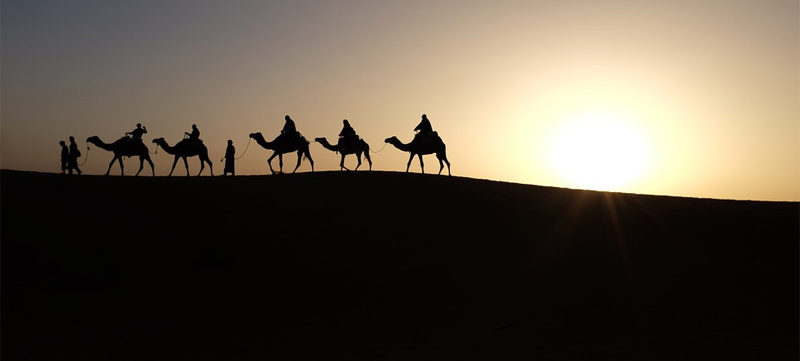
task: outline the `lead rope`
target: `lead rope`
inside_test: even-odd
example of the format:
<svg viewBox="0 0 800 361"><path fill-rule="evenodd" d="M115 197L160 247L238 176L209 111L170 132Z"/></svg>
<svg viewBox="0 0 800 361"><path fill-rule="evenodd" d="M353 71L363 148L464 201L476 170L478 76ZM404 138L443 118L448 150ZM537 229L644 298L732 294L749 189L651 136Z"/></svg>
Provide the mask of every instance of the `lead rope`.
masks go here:
<svg viewBox="0 0 800 361"><path fill-rule="evenodd" d="M389 143L384 143L383 147L379 150L377 151L373 151L371 148L370 151L374 153L378 153L382 151L386 146Z"/></svg>
<svg viewBox="0 0 800 361"><path fill-rule="evenodd" d="M249 139L244 151L242 153L239 157L233 158L236 160L237 160L244 156L244 155L249 147L250 144L252 140L252 138L248 137L248 139Z"/></svg>
<svg viewBox="0 0 800 361"><path fill-rule="evenodd" d="M89 144L87 141L87 149L86 156L83 162L78 164L80 166L84 166L88 160L89 151L90 149L88 145Z"/></svg>

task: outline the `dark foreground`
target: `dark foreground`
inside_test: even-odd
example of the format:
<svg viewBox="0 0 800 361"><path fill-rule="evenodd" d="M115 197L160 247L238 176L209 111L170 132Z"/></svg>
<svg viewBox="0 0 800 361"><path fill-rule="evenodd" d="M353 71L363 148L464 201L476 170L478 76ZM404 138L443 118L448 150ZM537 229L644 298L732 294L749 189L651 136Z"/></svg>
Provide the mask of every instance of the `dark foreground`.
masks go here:
<svg viewBox="0 0 800 361"><path fill-rule="evenodd" d="M577 191L462 178L385 172L327 173L222 178L68 176L3 170L0 176L2 209L2 360L15 360L693 360L726 359L798 360L800 207L797 202L744 202Z"/></svg>

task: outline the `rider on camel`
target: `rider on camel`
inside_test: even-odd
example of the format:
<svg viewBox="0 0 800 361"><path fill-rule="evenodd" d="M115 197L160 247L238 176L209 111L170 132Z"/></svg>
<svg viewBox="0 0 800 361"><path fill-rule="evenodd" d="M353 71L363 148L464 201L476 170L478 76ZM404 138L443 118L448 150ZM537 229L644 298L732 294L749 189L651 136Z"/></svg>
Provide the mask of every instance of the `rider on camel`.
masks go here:
<svg viewBox="0 0 800 361"><path fill-rule="evenodd" d="M339 135L339 140L337 145L341 145L343 148L353 144L359 139L354 129L352 128L347 119L343 119L343 127Z"/></svg>
<svg viewBox="0 0 800 361"><path fill-rule="evenodd" d="M299 133L297 132L296 127L294 121L289 117L291 116L287 115L285 117L285 123L281 131L281 135L290 139L298 137Z"/></svg>
<svg viewBox="0 0 800 361"><path fill-rule="evenodd" d="M426 114L422 114L422 118L420 122L414 129L416 133L413 141L424 142L428 141L432 139L435 133L432 128L430 121L428 119Z"/></svg>

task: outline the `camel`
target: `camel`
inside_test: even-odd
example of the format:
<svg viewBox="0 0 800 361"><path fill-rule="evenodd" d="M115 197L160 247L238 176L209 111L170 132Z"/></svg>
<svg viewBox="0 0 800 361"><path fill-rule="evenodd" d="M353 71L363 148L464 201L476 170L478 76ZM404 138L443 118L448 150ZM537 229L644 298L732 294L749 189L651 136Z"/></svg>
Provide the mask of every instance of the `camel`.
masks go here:
<svg viewBox="0 0 800 361"><path fill-rule="evenodd" d="M198 176L203 172L206 161L209 166L212 177L213 175L213 165L209 158L207 148L201 141L194 141L187 139L181 140L172 147L162 138L158 138L151 141L168 153L174 155L174 159L171 170L168 176L172 175L175 167L179 159L183 159L188 177L189 171L187 157L199 156L201 167Z"/></svg>
<svg viewBox="0 0 800 361"><path fill-rule="evenodd" d="M297 138L291 139L282 135L280 135L271 142L267 142L260 132L258 132L249 134L249 137L255 140L259 145L265 149L273 151L273 154L267 160L270 170L273 174L278 173L283 173L282 169L283 163L282 156L284 153L297 152L298 157L296 166L292 172L293 173L298 169L304 156L309 160L311 167L313 173L314 169L314 163L309 150L309 142L301 135ZM277 172L273 169L271 162L277 155L279 159L279 171Z"/></svg>
<svg viewBox="0 0 800 361"><path fill-rule="evenodd" d="M116 160L117 162L118 160L122 175L124 176L123 156L131 157L132 156L139 156L140 163L140 167L136 174L137 177L142 170L144 165L144 161L147 161L151 167L151 169L154 177L154 165L150 157L148 148L142 141L132 141L130 137L125 136L110 144L105 143L97 136L92 136L87 139L87 143L91 143L104 150L113 152L114 156L109 164L108 170L104 175L109 175L111 168Z"/></svg>
<svg viewBox="0 0 800 361"><path fill-rule="evenodd" d="M444 167L443 162L447 164L448 171L448 175L450 175L450 164L446 156L446 146L440 137L436 134L434 139L430 140L431 141L419 142L413 141L407 144L403 144L395 135L386 139L385 142L391 144L401 151L410 152L410 156L407 165L406 173L407 171L408 173L411 162L416 154L418 156L420 165L423 173L424 173L424 167L422 155L435 154L439 161L440 165L439 175L441 173Z"/></svg>
<svg viewBox="0 0 800 361"><path fill-rule="evenodd" d="M369 145L364 140L359 138L358 140L354 142L353 146L346 147L339 144L335 145L330 144L324 136L319 138L315 138L315 141L321 144L324 148L341 154L340 170L350 170L344 166L345 156L351 154L355 154L358 161L357 165L354 170L356 170L362 165L361 155L363 153L368 163L371 171L372 163L369 153Z"/></svg>

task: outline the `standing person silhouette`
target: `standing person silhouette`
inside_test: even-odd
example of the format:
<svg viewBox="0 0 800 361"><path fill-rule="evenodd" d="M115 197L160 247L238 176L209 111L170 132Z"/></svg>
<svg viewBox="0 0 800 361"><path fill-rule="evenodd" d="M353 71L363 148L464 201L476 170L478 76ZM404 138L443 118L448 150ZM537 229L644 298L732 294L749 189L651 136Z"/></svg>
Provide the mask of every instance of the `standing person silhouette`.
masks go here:
<svg viewBox="0 0 800 361"><path fill-rule="evenodd" d="M72 174L73 168L79 175L83 172L78 168L77 158L81 156L80 152L73 136L69 137L70 142L69 151L69 155L68 168L69 174Z"/></svg>
<svg viewBox="0 0 800 361"><path fill-rule="evenodd" d="M426 114L422 114L422 118L419 124L414 128L415 133L414 141L425 141L429 140L429 136L433 133L433 130L430 122L428 119Z"/></svg>
<svg viewBox="0 0 800 361"><path fill-rule="evenodd" d="M234 162L235 160L235 148L233 144L232 140L227 140L227 146L226 151L224 156L225 164L222 176L227 176L227 173L231 173L231 176L235 176Z"/></svg>
<svg viewBox="0 0 800 361"><path fill-rule="evenodd" d="M69 149L66 145L65 141L61 140L59 143L61 147L61 172L63 175L68 168L69 164Z"/></svg>

